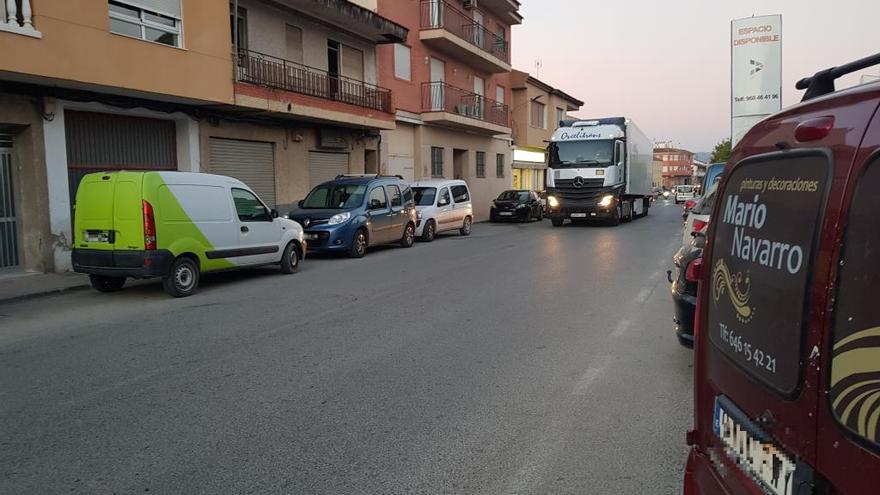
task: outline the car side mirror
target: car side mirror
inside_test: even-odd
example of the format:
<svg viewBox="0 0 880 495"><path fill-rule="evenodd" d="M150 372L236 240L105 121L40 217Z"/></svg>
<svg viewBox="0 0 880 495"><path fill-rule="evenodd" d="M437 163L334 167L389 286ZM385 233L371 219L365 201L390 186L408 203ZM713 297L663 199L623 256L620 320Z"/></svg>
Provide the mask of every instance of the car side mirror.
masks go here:
<svg viewBox="0 0 880 495"><path fill-rule="evenodd" d="M274 219L279 217L279 213L277 209L272 209L270 213L272 218Z"/></svg>
<svg viewBox="0 0 880 495"><path fill-rule="evenodd" d="M302 199L297 202L298 207L303 207L304 203L304 201L306 200Z"/></svg>

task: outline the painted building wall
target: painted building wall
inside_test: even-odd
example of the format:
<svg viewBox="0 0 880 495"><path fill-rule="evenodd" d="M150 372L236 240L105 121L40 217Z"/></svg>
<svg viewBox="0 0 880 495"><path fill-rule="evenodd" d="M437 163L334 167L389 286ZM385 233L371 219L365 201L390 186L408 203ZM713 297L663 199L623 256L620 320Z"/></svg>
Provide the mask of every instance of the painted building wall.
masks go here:
<svg viewBox="0 0 880 495"><path fill-rule="evenodd" d="M516 145L545 146L558 126L556 115L557 108L562 109L564 113L571 111L576 111L579 107L572 108L573 104L567 100L531 84L526 84L523 89L513 89L513 100L511 106L512 136ZM541 97L538 101L545 105L545 125L541 127L530 123L531 105L531 99L539 96Z"/></svg>
<svg viewBox="0 0 880 495"><path fill-rule="evenodd" d="M183 48L177 48L110 33L108 3L103 1L33 0L33 26L43 34L41 39L0 31L1 58L0 71L14 73L9 78L24 74L115 88L120 90L176 96L196 100L229 103L233 101L231 47L228 2L204 0L186 0L182 1Z"/></svg>

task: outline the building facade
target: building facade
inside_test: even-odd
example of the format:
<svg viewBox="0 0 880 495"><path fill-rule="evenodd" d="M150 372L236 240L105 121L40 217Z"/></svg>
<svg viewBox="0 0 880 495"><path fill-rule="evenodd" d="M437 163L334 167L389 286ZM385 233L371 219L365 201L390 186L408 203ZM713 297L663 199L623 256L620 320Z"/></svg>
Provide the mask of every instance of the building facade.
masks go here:
<svg viewBox="0 0 880 495"><path fill-rule="evenodd" d="M511 104L513 149L512 176L512 186L516 189L544 190L547 166L546 144L561 121L568 118L568 112L577 111L583 106L583 102L521 71L513 70L510 76L510 83L512 94Z"/></svg>
<svg viewBox="0 0 880 495"><path fill-rule="evenodd" d="M662 179L662 187L669 189L676 185L693 184L693 176L694 156L693 152L677 148L664 146L654 148L654 160L662 163L661 167Z"/></svg>
<svg viewBox="0 0 880 495"><path fill-rule="evenodd" d="M80 179L87 173L114 169L213 172L242 178L272 207L302 199L313 184L340 173L379 170L379 132L395 128L392 93L378 85L377 45L407 39L407 29L376 14L376 2L336 0L236 0L229 2L169 0L123 0L84 2L61 0L8 0L0 5L0 166L0 274L27 271L69 271L75 192Z"/></svg>
<svg viewBox="0 0 880 495"><path fill-rule="evenodd" d="M382 132L383 161L381 172L400 175L409 181L435 177L465 179L471 188L476 220L488 218L489 202L511 183L510 77L510 26L521 23L517 0L487 0L478 2L457 0L378 0L378 13L407 28L410 34L403 42L379 47L379 84L392 90L395 113L396 129Z"/></svg>

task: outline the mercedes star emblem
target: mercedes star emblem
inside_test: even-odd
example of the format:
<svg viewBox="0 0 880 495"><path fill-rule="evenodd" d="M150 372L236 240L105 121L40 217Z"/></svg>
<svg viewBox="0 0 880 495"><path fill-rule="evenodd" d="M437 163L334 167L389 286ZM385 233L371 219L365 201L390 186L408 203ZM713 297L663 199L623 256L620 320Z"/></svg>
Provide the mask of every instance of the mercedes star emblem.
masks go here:
<svg viewBox="0 0 880 495"><path fill-rule="evenodd" d="M584 178L580 176L578 176L573 179L573 186L577 188L580 188L584 186L585 182L584 183Z"/></svg>

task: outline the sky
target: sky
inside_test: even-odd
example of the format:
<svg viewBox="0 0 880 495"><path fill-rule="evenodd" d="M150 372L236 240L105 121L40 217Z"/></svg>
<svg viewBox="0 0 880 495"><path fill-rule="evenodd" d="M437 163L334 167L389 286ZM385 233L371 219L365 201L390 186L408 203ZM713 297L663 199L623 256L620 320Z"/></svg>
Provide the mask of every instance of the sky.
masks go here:
<svg viewBox="0 0 880 495"><path fill-rule="evenodd" d="M803 92L795 89L796 81L817 71L880 52L880 0L627 0L607 1L585 0L522 0L523 25L515 26L512 35L513 67L536 76L535 61L541 59L539 79L585 102L577 116L587 118L622 116L632 118L654 141L669 141L694 152L711 151L715 144L730 135L730 21L737 18L774 14L782 14L783 108L798 103ZM880 75L880 66L838 80L838 88L858 84L861 73Z"/></svg>

